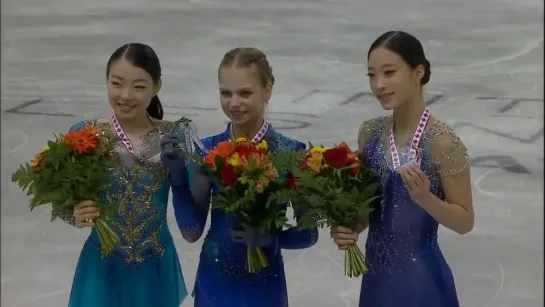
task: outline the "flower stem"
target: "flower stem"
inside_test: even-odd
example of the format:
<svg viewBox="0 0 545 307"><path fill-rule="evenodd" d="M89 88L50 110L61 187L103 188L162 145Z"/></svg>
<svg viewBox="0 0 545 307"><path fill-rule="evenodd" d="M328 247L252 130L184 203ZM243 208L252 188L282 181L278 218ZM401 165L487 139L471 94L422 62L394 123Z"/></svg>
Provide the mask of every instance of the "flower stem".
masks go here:
<svg viewBox="0 0 545 307"><path fill-rule="evenodd" d="M357 245L354 244L349 246L345 253L345 275L350 278L354 277L358 277L362 274L365 274L368 270L367 266L366 266L363 254Z"/></svg>
<svg viewBox="0 0 545 307"><path fill-rule="evenodd" d="M95 227L97 231L101 245L101 255L103 258L109 254L115 245L119 242L119 238L116 233L112 230L104 220L99 217L95 222Z"/></svg>
<svg viewBox="0 0 545 307"><path fill-rule="evenodd" d="M262 249L261 248L248 245L247 248L247 257L246 264L248 272L253 274L258 273L264 268L268 267L268 262L264 253Z"/></svg>

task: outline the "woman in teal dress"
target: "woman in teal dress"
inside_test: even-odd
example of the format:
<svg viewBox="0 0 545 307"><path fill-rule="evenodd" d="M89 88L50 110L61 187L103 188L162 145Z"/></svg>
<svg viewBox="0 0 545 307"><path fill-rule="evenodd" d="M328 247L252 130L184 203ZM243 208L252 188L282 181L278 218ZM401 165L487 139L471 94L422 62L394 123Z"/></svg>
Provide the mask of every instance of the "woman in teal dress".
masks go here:
<svg viewBox="0 0 545 307"><path fill-rule="evenodd" d="M161 85L161 70L157 56L151 47L142 44L135 43L122 46L113 53L107 65L107 80L108 98L113 110L113 115L98 119L79 122L71 130L82 128L93 123L105 137L116 145L112 158L116 164L109 170L111 180L110 185L102 195L104 201L116 206L116 214L109 223L120 239L119 243L105 258L101 258L98 236L94 227L85 243L79 259L72 286L68 307L178 307L188 295L174 243L167 225L167 212L169 189L166 169L160 161L160 137L171 133L184 134L184 127L167 121L162 121L163 111L157 95ZM92 220L101 214L91 201L78 204L73 212L58 212L64 219L79 228L94 226ZM181 142L182 147L188 143Z"/></svg>
<svg viewBox="0 0 545 307"><path fill-rule="evenodd" d="M474 223L470 170L466 146L448 125L434 117L425 105L422 94L422 88L430 79L430 64L426 59L421 43L414 36L401 31L391 31L382 35L372 44L368 54L368 72L370 87L384 109L393 111L392 115L365 120L358 133L359 149L363 152L367 166L377 170L381 185L382 197L369 217L369 231L366 244L366 259L369 265L369 272L362 277L359 306L402 307L460 307L452 272L440 249L438 241L438 228L440 224L459 234L465 234L472 230ZM358 235L368 225L363 225L359 230L353 230L342 227L332 230L337 244L341 250L356 242Z"/></svg>
<svg viewBox="0 0 545 307"><path fill-rule="evenodd" d="M288 299L286 279L281 249L308 249L315 244L318 238L318 229L300 229L296 227L283 230L279 229L265 236L259 235L255 229L233 230L234 216L219 209L212 209L211 214L211 225L203 244L194 291L195 307L288 307ZM219 70L220 96L222 108L231 121L222 133L203 139L197 146L204 150L211 148L220 142L243 136L248 137L254 142L267 141L270 151L299 150L306 148L304 143L284 136L263 119L267 102L270 98L274 81L269 63L262 52L253 48L238 48L226 53ZM184 162L172 149L177 141L175 135L164 137L163 161L170 171L175 214L178 224L185 238L192 243L202 236L209 209L210 199L217 191L217 186L213 186L208 179L195 170L191 170L192 178L191 182L175 179L185 172ZM257 274L248 273L245 264L247 244L262 247L270 265ZM190 188L196 202L186 195Z"/></svg>

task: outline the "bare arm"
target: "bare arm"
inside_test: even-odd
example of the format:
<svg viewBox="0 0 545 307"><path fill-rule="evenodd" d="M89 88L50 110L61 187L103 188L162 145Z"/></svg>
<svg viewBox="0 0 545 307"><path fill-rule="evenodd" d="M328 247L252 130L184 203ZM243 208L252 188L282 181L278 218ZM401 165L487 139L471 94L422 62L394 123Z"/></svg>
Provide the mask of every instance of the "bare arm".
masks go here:
<svg viewBox="0 0 545 307"><path fill-rule="evenodd" d="M442 183L446 198L446 202L442 200L430 193L428 200L422 202L421 205L426 211L440 223L446 227L460 234L465 234L471 231L474 226L474 213L471 192L470 172L469 169L457 175L441 178Z"/></svg>
<svg viewBox="0 0 545 307"><path fill-rule="evenodd" d="M465 234L471 231L474 226L474 212L473 207L470 168L468 161L467 149L460 139L453 132L450 131L440 136L436 148L435 160L437 161L439 175L445 196L445 200L441 200L430 192L420 203L423 208L442 225L460 234Z"/></svg>

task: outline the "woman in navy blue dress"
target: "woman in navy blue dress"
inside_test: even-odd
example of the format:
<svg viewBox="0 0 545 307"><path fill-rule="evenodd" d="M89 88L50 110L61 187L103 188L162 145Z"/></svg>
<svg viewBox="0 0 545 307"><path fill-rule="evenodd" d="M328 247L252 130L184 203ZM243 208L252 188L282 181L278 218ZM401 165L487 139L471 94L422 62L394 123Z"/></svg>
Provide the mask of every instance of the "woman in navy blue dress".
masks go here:
<svg viewBox="0 0 545 307"><path fill-rule="evenodd" d="M359 149L365 154L367 166L376 169L381 183L382 200L376 203L367 224L354 231L340 226L332 231L335 241L341 251L356 242L359 233L369 226L368 238L366 244L366 257L370 270L362 277L359 307L459 307L453 275L438 245L438 228L440 224L460 234L471 232L474 224L470 172L466 147L449 126L433 116L423 101L422 88L430 79L430 64L426 59L421 43L412 35L399 31L391 31L380 36L372 45L368 54L368 74L370 87L384 109L393 111L392 115L363 121L358 134Z"/></svg>
<svg viewBox="0 0 545 307"><path fill-rule="evenodd" d="M194 291L195 307L288 307L288 301L286 280L281 249L301 249L310 247L316 243L318 236L318 229L300 229L296 227L284 230L280 229L265 236L260 236L253 228L235 232L231 229L235 217L219 209L212 209L211 214L211 225L203 244ZM264 118L267 103L271 96L274 80L271 69L265 55L259 50L252 48L236 48L225 55L218 72L221 105L224 112L231 121L223 132L200 141L196 147L210 149L220 142L243 136L249 137L255 143L266 140L271 151L300 150L305 148L305 144L283 135L274 129ZM183 160L173 150L174 144L184 139L176 135L168 135L163 140L163 161L169 170L176 219L184 237L191 242L197 241L202 235L209 210L210 199L217 191L217 187L212 185L208 179L194 170L189 170L193 178L188 182L183 180L186 169ZM262 247L270 265L257 274L247 273L246 265L246 244ZM193 205L193 200L188 198L190 188L192 197L198 205Z"/></svg>

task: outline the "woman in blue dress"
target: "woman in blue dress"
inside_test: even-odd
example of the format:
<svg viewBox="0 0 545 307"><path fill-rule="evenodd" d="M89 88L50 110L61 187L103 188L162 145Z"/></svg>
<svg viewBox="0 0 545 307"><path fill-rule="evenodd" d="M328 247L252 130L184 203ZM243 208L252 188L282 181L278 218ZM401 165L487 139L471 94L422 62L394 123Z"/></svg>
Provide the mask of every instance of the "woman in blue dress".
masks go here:
<svg viewBox="0 0 545 307"><path fill-rule="evenodd" d="M195 307L287 307L288 301L286 279L281 249L301 249L310 247L315 244L318 238L318 229L299 229L295 227L283 230L279 230L262 237L253 229L247 228L241 232L232 230L234 216L215 208L211 212L211 225L203 244L194 291ZM266 139L270 150L275 151L305 149L304 143L289 138L276 131L264 118L266 106L271 96L274 80L271 69L265 55L259 50L252 48L236 48L225 55L218 72L221 104L223 111L231 121L226 130L221 133L202 140L202 147L210 149L219 142L242 136L250 137L255 143ZM196 207L188 196L189 183L177 181L177 177L183 178L184 162L172 149L176 142L176 136L166 136L164 140L163 160L170 172L175 213L180 228L184 237L191 242L198 240L203 232L209 210L210 196L214 194L217 187L213 187L208 179L200 175L198 171L192 170L191 189L195 198ZM268 267L256 274L248 273L246 267L246 244L262 247L269 263Z"/></svg>
<svg viewBox="0 0 545 307"><path fill-rule="evenodd" d="M374 205L375 209L370 215L368 236L366 244L366 257L370 270L362 279L359 307L459 307L453 274L438 245L438 225L441 224L459 234L465 234L471 231L474 224L470 172L466 147L450 127L433 116L425 105L422 94L422 87L430 80L430 65L425 56L421 43L412 35L398 30L382 34L371 46L368 55L368 74L370 87L384 109L393 111L393 115L365 120L358 131L358 143L365 156L367 166L376 169L381 183L382 200ZM368 226L363 224L360 229L352 230L341 227L332 230L336 244L341 250L356 242L359 233Z"/></svg>
<svg viewBox="0 0 545 307"><path fill-rule="evenodd" d="M111 184L103 194L103 201L116 205L116 214L109 223L120 239L119 243L105 258L101 258L98 236L95 227L83 246L73 281L69 307L179 307L187 295L179 259L166 220L169 193L168 172L160 160L160 137L173 132L183 134L184 127L162 120L163 110L157 94L161 86L161 69L158 57L150 46L133 43L122 46L111 55L106 70L108 98L114 114L100 119L82 121L73 126L72 130L82 128L89 124L97 125L100 133L117 146L111 156L115 164L110 170ZM57 212L62 218L77 228L93 227L93 219L99 216L99 209L90 201L85 201L76 206L73 212Z"/></svg>

